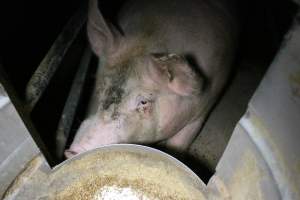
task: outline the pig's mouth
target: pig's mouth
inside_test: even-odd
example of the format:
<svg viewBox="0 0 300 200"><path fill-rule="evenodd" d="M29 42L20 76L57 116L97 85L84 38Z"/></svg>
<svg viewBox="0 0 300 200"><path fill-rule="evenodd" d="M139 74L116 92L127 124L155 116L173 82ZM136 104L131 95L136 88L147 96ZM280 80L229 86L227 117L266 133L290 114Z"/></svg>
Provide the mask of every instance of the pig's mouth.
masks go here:
<svg viewBox="0 0 300 200"><path fill-rule="evenodd" d="M78 152L68 149L69 150L65 150L64 154L67 159L68 159L78 154Z"/></svg>
<svg viewBox="0 0 300 200"><path fill-rule="evenodd" d="M64 154L67 159L68 159L75 156L76 155L82 152L84 152L88 150L88 149L83 148L85 147L78 146L74 146L76 147L72 147L66 150L65 150Z"/></svg>

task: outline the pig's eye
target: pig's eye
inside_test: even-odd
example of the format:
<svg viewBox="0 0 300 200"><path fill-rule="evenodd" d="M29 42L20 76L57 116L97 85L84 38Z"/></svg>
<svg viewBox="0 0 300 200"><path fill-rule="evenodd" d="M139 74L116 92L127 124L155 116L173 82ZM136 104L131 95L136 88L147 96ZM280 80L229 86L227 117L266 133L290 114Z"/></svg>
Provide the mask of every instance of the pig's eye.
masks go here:
<svg viewBox="0 0 300 200"><path fill-rule="evenodd" d="M138 96L137 99L137 105L136 109L138 112L147 113L151 110L151 102L153 102L149 99L142 96Z"/></svg>
<svg viewBox="0 0 300 200"><path fill-rule="evenodd" d="M137 99L137 106L140 107L138 106L143 106L147 105L150 101L150 100L142 96L138 96Z"/></svg>
<svg viewBox="0 0 300 200"><path fill-rule="evenodd" d="M140 103L143 105L146 105L148 102L146 100L142 100Z"/></svg>

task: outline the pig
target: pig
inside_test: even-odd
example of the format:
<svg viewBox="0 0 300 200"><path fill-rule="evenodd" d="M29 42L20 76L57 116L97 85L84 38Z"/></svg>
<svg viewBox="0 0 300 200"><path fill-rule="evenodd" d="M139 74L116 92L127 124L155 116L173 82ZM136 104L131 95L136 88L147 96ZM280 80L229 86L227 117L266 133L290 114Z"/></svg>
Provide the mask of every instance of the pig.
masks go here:
<svg viewBox="0 0 300 200"><path fill-rule="evenodd" d="M224 2L213 0L133 0L126 2L119 14L118 20L115 26L104 19L99 9L97 0L90 0L87 25L87 32L90 45L94 53L99 59L99 66L96 74L95 89L90 102L88 115L80 126L70 147L65 152L65 156L69 158L75 155L104 145L120 143L149 144L159 144L183 153L189 146L199 132L208 114L221 92L228 78L235 52L237 33L237 24L234 15Z"/></svg>

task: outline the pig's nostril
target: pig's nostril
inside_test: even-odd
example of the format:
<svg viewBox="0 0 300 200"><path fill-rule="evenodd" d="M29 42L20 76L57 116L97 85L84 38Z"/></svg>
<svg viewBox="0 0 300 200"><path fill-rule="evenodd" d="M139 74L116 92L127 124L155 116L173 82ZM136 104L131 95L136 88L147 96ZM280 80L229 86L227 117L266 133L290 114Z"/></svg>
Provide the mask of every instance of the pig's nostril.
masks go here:
<svg viewBox="0 0 300 200"><path fill-rule="evenodd" d="M66 158L70 158L76 155L77 154L79 153L77 152L69 149L64 152Z"/></svg>

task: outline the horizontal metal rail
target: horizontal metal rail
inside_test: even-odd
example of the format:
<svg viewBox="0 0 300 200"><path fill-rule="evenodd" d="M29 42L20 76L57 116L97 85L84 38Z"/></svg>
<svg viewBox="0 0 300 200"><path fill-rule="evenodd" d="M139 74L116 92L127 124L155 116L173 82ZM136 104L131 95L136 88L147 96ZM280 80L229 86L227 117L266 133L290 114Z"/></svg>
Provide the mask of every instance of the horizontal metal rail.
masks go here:
<svg viewBox="0 0 300 200"><path fill-rule="evenodd" d="M60 159L62 159L67 140L71 129L76 111L83 89L83 88L87 75L92 54L92 53L89 47L86 47L77 72L74 79L71 89L63 110L59 123L56 134L56 156Z"/></svg>
<svg viewBox="0 0 300 200"><path fill-rule="evenodd" d="M86 9L79 9L79 11L71 18L50 49L32 76L27 85L25 95L27 108L30 113L31 111L39 100L43 93L47 87L52 77L60 65L66 53L79 33L83 26L86 20Z"/></svg>

